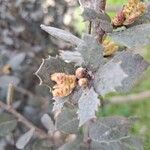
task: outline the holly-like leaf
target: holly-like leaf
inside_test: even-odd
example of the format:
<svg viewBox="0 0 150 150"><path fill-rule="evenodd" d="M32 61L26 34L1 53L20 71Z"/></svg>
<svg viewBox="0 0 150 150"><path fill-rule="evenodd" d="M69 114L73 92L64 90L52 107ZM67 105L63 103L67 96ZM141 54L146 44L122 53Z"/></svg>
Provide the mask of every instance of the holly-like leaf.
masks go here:
<svg viewBox="0 0 150 150"><path fill-rule="evenodd" d="M17 121L13 116L6 113L2 113L1 115L0 113L0 136L5 136L9 134L15 129L17 125Z"/></svg>
<svg viewBox="0 0 150 150"><path fill-rule="evenodd" d="M53 122L51 118L48 114L44 114L41 118L41 121L43 125L48 131L48 133L53 134L54 130L55 132L55 127Z"/></svg>
<svg viewBox="0 0 150 150"><path fill-rule="evenodd" d="M130 28L120 32L114 32L111 34L110 35L114 41L129 48L136 47L140 47L145 46L150 44L150 24L144 24L140 25L134 26Z"/></svg>
<svg viewBox="0 0 150 150"><path fill-rule="evenodd" d="M65 133L69 134L73 133L77 133L78 132L78 128L79 122L77 118L77 116L74 110L64 109L66 110L63 110L57 118L56 121L56 129L57 129L62 132Z"/></svg>
<svg viewBox="0 0 150 150"><path fill-rule="evenodd" d="M83 65L87 67L85 68L87 68L92 71L94 71L100 66L104 64L103 51L103 47L99 44L97 42L91 35L85 34L83 38L84 42L79 44L77 48L77 51L80 52L82 57L84 61Z"/></svg>
<svg viewBox="0 0 150 150"><path fill-rule="evenodd" d="M59 29L54 27L49 26L41 25L41 28L48 33L56 38L63 40L70 43L74 45L76 45L83 42L81 39L68 32L64 30Z"/></svg>
<svg viewBox="0 0 150 150"><path fill-rule="evenodd" d="M16 143L16 147L19 149L24 149L24 148L28 143L32 137L34 133L35 129L33 129L35 128L31 129L20 137L17 141Z"/></svg>
<svg viewBox="0 0 150 150"><path fill-rule="evenodd" d="M94 84L94 85L96 92L97 92L101 95L104 95L110 92L126 92L130 90L133 86L137 80L144 71L149 65L146 61L143 60L142 56L138 55L139 54L134 54L131 52L126 51L118 54L111 60L105 64L101 69L100 67L95 75Z"/></svg>
<svg viewBox="0 0 150 150"><path fill-rule="evenodd" d="M60 56L65 62L70 63L72 62L75 63L76 66L81 66L83 63L84 62L82 56L80 55L82 54L77 51L61 51Z"/></svg>
<svg viewBox="0 0 150 150"><path fill-rule="evenodd" d="M78 113L78 117L80 121L79 124L79 126L81 126L89 120L95 118L96 118L95 112L98 110L98 106L100 106L100 101L98 97L98 94L93 90L95 89L91 88L89 89L85 89L82 94L78 102L78 105L79 109L77 113Z"/></svg>
<svg viewBox="0 0 150 150"><path fill-rule="evenodd" d="M89 136L92 140L91 146L93 150L97 150L101 149L108 150L121 150L123 149L128 150L136 148L138 150L142 150L142 147L139 143L137 147L137 145L138 141L140 143L136 138L130 136L128 133L131 126L131 123L129 119L122 117L107 117L99 119L95 122L90 124L89 129Z"/></svg>
<svg viewBox="0 0 150 150"><path fill-rule="evenodd" d="M64 73L68 74L66 73L70 74L68 73L72 74L73 72L73 67L74 69L73 65L72 65L68 63L66 63L58 57L55 58L55 57L48 56L50 57L46 59L43 59L43 61L41 65L35 74L39 77L40 81L40 85L43 84L49 86L47 87L51 87L53 84L53 83L50 78L51 75L58 72L59 73Z"/></svg>

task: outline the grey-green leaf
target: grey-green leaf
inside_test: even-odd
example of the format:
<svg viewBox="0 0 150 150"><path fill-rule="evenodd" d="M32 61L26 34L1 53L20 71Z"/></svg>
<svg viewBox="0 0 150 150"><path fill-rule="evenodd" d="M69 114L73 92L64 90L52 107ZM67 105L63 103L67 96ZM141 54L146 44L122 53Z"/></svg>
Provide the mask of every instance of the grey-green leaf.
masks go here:
<svg viewBox="0 0 150 150"><path fill-rule="evenodd" d="M51 87L53 84L54 83L50 80L50 76L55 73L64 73L68 74L66 73L72 74L73 72L73 67L74 69L73 65L72 65L68 63L66 63L58 57L55 58L55 57L48 56L50 57L46 59L43 59L43 61L41 65L35 74L39 77L40 81L40 84L43 84L49 86L47 87Z"/></svg>
<svg viewBox="0 0 150 150"><path fill-rule="evenodd" d="M150 44L150 24L144 24L140 25L134 26L130 28L120 32L114 32L110 34L111 38L116 42L120 44L129 48L136 47L142 47Z"/></svg>
<svg viewBox="0 0 150 150"><path fill-rule="evenodd" d="M64 110L63 110L57 118L56 121L56 129L57 129L62 132L65 133L69 134L73 133L77 133L78 132L78 128L79 122L77 118L77 116L74 110L66 109Z"/></svg>
<svg viewBox="0 0 150 150"><path fill-rule="evenodd" d="M124 117L104 117L106 118L101 118L95 122L90 124L89 129L89 136L92 140L91 147L92 150L97 150L101 149L106 150L129 150L133 149L138 150L143 150L142 144L139 139L131 136L128 133L132 123L131 124L130 120Z"/></svg>
<svg viewBox="0 0 150 150"><path fill-rule="evenodd" d="M17 125L17 121L13 116L6 113L2 113L1 115L0 113L0 136L5 136L9 134L15 129Z"/></svg>
<svg viewBox="0 0 150 150"><path fill-rule="evenodd" d="M106 94L112 92L127 92L132 88L144 71L145 70L146 70L149 65L149 63L145 61L144 61L143 57L137 54L131 53L133 52L123 51L125 52L118 53L113 59L106 63L103 67L98 69L97 73L95 74L94 85L96 92L100 93L99 94L104 96Z"/></svg>
<svg viewBox="0 0 150 150"><path fill-rule="evenodd" d="M79 124L79 126L81 126L89 120L95 118L96 118L95 112L97 111L100 104L100 99L99 101L98 94L93 90L95 89L91 88L89 89L85 89L82 94L78 102L78 105L79 109L77 113L78 113L78 117L80 121Z"/></svg>
<svg viewBox="0 0 150 150"><path fill-rule="evenodd" d="M49 26L41 25L41 28L48 33L56 38L63 40L70 43L74 45L76 45L83 42L81 39L68 32L64 30L59 29L54 27Z"/></svg>
<svg viewBox="0 0 150 150"><path fill-rule="evenodd" d="M34 133L35 129L33 129L35 128L31 129L20 137L17 141L16 143L16 147L19 149L24 149L24 147L28 144Z"/></svg>
<svg viewBox="0 0 150 150"><path fill-rule="evenodd" d="M97 69L98 67L104 64L103 51L103 47L99 44L97 42L91 35L85 34L83 38L84 42L85 43L80 43L77 47L77 51L80 52L84 61L83 65L87 67L86 68L92 71L98 70Z"/></svg>
<svg viewBox="0 0 150 150"><path fill-rule="evenodd" d="M105 143L121 139L122 137L126 137L128 135L128 131L130 127L130 122L127 118L121 117L104 117L106 118L101 118L95 122L90 124L89 131L89 135L92 140L100 142Z"/></svg>

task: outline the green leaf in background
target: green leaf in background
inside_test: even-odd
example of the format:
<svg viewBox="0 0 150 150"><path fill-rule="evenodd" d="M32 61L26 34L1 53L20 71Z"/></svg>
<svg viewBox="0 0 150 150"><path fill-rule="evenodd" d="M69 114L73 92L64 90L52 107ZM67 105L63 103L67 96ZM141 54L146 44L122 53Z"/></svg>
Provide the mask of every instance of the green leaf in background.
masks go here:
<svg viewBox="0 0 150 150"><path fill-rule="evenodd" d="M2 113L1 115L0 113L0 136L5 136L9 134L15 129L17 125L17 121L13 116L6 113Z"/></svg>

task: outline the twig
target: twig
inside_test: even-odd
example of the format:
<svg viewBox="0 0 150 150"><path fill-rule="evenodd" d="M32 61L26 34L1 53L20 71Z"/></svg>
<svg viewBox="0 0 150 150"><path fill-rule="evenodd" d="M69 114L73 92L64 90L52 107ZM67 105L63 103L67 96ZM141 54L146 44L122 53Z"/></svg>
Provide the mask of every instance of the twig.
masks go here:
<svg viewBox="0 0 150 150"><path fill-rule="evenodd" d="M126 96L117 96L113 97L110 99L109 100L110 103L115 104L119 104L131 102L143 101L143 99L147 99L150 98L150 91L147 91L139 93L135 94L131 94Z"/></svg>
<svg viewBox="0 0 150 150"><path fill-rule="evenodd" d="M90 20L88 28L88 34L91 34L92 22Z"/></svg>
<svg viewBox="0 0 150 150"><path fill-rule="evenodd" d="M101 0L100 3L100 9L104 11L105 11L106 4L106 0Z"/></svg>
<svg viewBox="0 0 150 150"><path fill-rule="evenodd" d="M8 86L7 99L7 105L10 106L11 106L13 99L14 92L14 88L13 84L10 83Z"/></svg>
<svg viewBox="0 0 150 150"><path fill-rule="evenodd" d="M94 24L94 31L95 29L94 33L96 36L97 41L100 43L101 43L104 35L105 35L105 31L101 28L100 27L100 22L98 22ZM102 12L103 11L105 11L106 4L106 0L99 0L101 1L96 1L95 7L96 5L95 10L98 14Z"/></svg>
<svg viewBox="0 0 150 150"><path fill-rule="evenodd" d="M50 138L46 132L45 132L41 129L40 129L37 127L23 116L15 110L10 106L7 105L1 101L0 102L0 107L5 110L12 114L17 118L19 122L23 123L26 127L30 129L34 128L35 130L35 132L38 137L38 138L42 139L46 138Z"/></svg>

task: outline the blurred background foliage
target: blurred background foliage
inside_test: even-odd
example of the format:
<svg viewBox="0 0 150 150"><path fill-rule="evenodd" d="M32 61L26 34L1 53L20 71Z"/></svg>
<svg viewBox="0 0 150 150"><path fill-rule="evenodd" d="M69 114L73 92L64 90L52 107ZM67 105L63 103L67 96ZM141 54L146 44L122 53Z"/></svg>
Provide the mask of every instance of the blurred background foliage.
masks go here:
<svg viewBox="0 0 150 150"><path fill-rule="evenodd" d="M20 82L18 86L22 88L17 88L14 99L15 103L15 108L29 119L33 121L36 125L41 126L40 122L40 118L44 112L50 114L51 110L51 106L47 105L51 97L47 88L38 86L39 81L34 75L34 73L37 69L43 57L47 57L49 54L53 55L57 55L57 50L62 49L69 49L72 47L70 45L66 45L64 42L56 40L45 33L40 29L40 24L44 24L53 26L68 30L81 37L82 32L86 32L87 24L83 22L81 15L81 11L77 2L77 0L10 0L0 0L0 45L0 53L7 61L16 55L22 53L26 53L26 59L21 60L22 69L15 68L10 75L18 77ZM138 135L144 139L144 144L145 150L149 150L150 148L150 98L135 102L119 104L106 105L103 110L100 110L97 115L100 116L106 116L119 115L128 117L133 116L137 116L140 120L133 126L132 131L135 135ZM130 93L124 94L127 95L133 93L139 93L145 91L150 91L150 68L144 76ZM112 18L118 10L128 1L126 0L107 0L107 7L108 13ZM3 150L1 144L5 145L6 150L13 148L10 138L6 140L9 144L7 145L4 144L4 140L0 138L0 150ZM142 52L142 55L150 62L150 47L146 47ZM4 101L6 97L6 92L2 93L0 88L0 100ZM26 129L19 125L16 137ZM110 94L105 97L105 101L113 96L118 96L113 94ZM4 67L7 63L4 60L5 64L0 62L0 67ZM46 101L42 101L41 97L46 99ZM0 74L0 80L3 76L3 74ZM13 64L15 63L11 61Z"/></svg>

